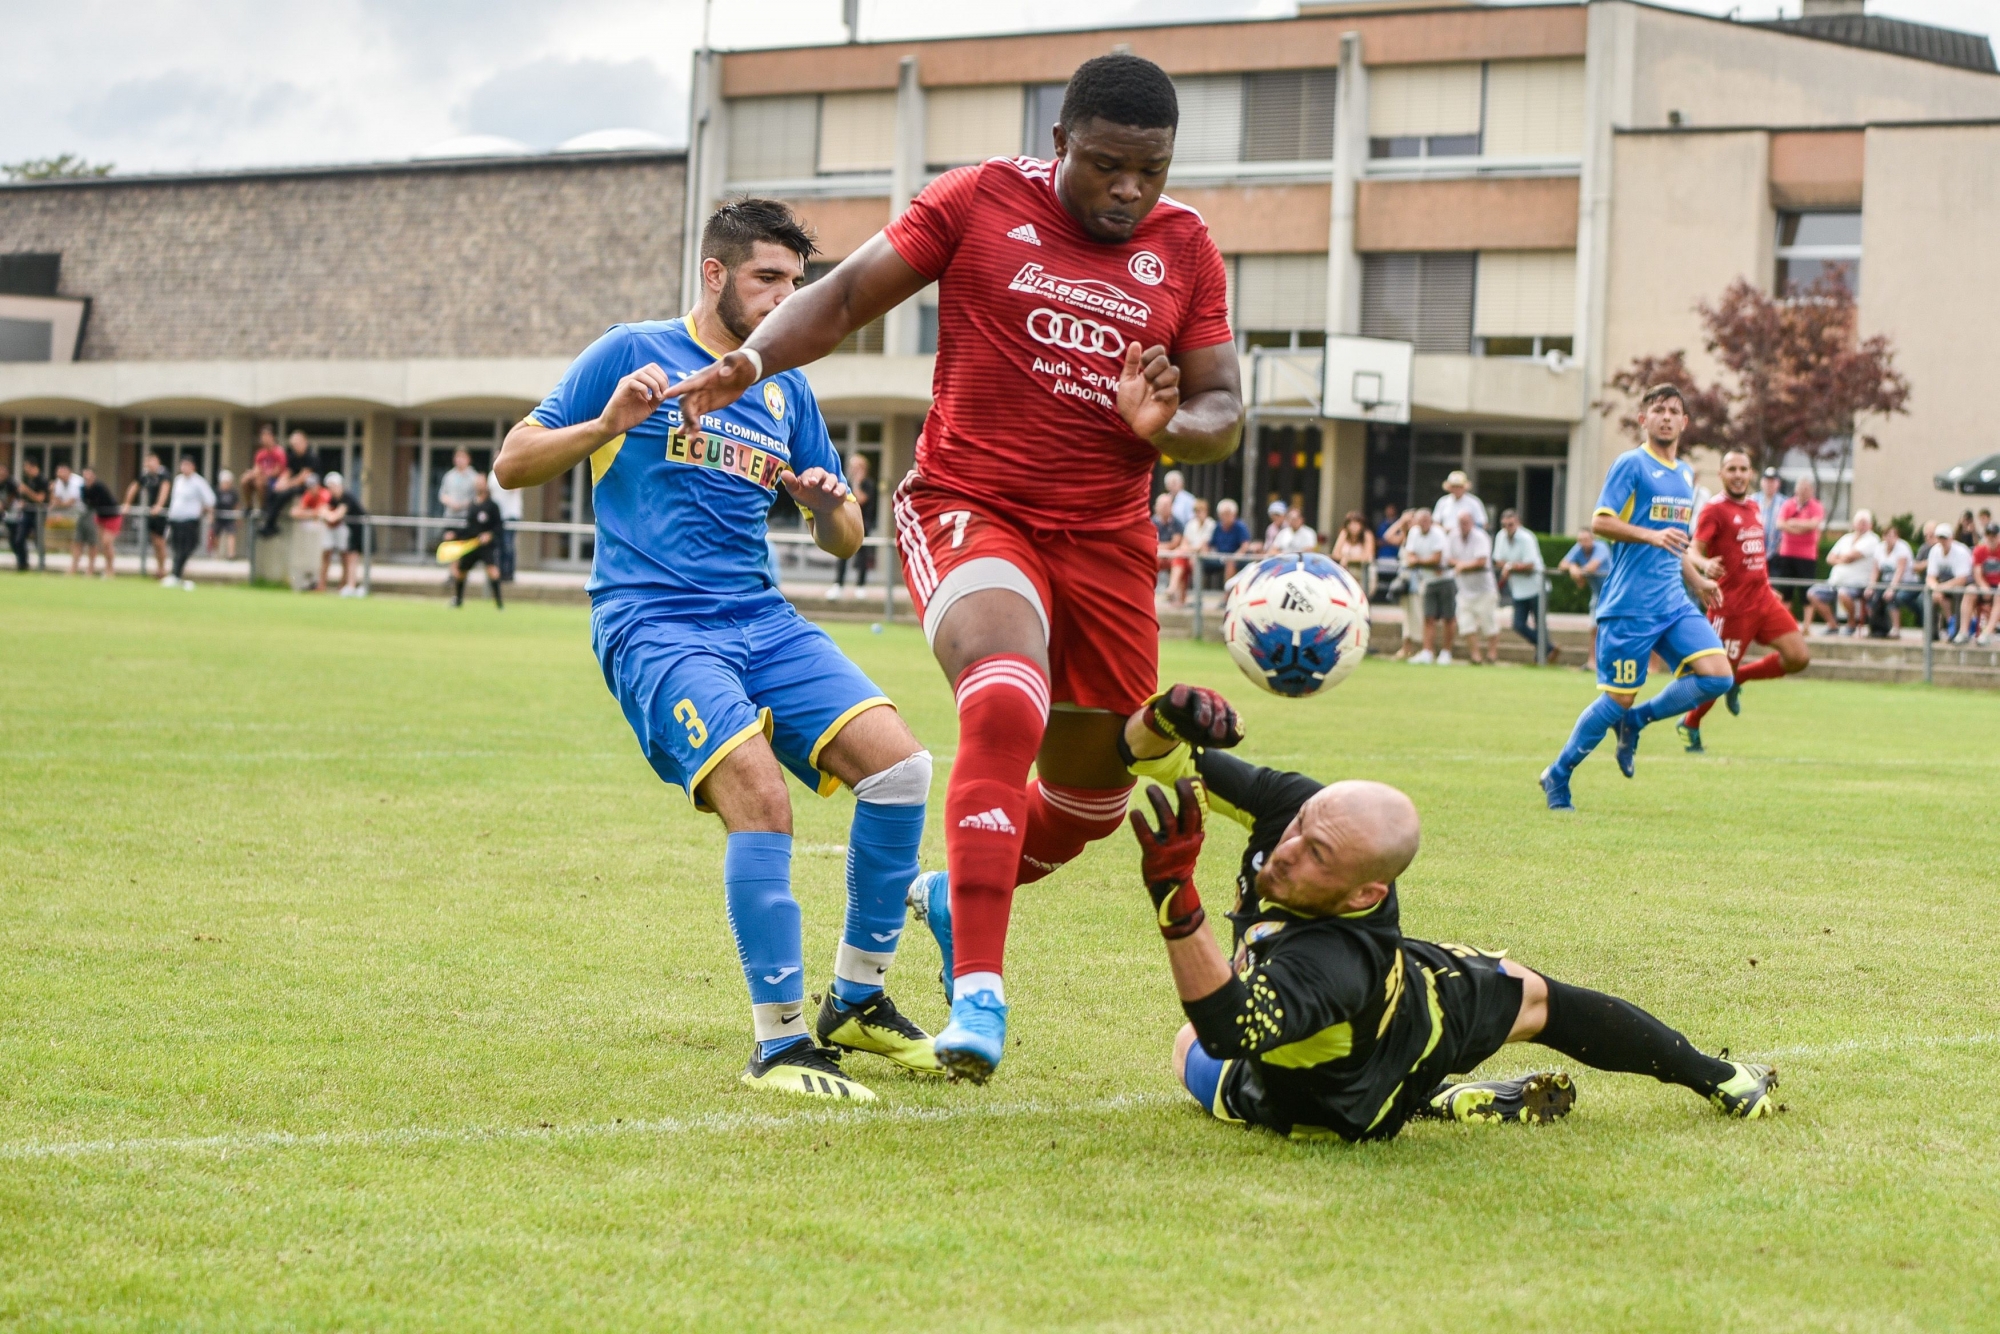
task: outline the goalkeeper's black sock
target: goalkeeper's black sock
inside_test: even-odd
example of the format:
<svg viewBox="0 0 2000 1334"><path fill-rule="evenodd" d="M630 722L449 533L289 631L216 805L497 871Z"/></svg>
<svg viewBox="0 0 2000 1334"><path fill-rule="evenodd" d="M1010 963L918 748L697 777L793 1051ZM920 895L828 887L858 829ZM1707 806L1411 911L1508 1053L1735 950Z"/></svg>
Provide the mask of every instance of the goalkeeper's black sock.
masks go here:
<svg viewBox="0 0 2000 1334"><path fill-rule="evenodd" d="M1565 984L1544 976L1548 990L1548 1019L1542 1031L1532 1040L1600 1070L1649 1075L1661 1081L1683 1085L1705 1096L1737 1074L1734 1065L1699 1052L1684 1036L1634 1004L1600 992Z"/></svg>
<svg viewBox="0 0 2000 1334"><path fill-rule="evenodd" d="M496 580L488 583L496 609L504 609L501 583Z"/></svg>
<svg viewBox="0 0 2000 1334"><path fill-rule="evenodd" d="M453 606L458 607L462 606L465 585L465 581L460 578L454 580L453 589Z"/></svg>

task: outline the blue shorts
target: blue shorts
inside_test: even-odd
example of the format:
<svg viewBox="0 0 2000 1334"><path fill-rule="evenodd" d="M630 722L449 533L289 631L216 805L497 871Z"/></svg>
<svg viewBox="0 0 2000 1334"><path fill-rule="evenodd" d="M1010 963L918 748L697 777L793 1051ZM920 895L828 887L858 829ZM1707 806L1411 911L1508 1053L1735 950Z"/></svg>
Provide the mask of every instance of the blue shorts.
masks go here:
<svg viewBox="0 0 2000 1334"><path fill-rule="evenodd" d="M1211 1115L1226 1121L1241 1121L1228 1104L1223 1088L1230 1068L1235 1062L1210 1056L1197 1041L1189 1048L1182 1073L1182 1081L1189 1094Z"/></svg>
<svg viewBox="0 0 2000 1334"><path fill-rule="evenodd" d="M1677 678L1693 659L1709 654L1723 654L1725 650L1715 629L1693 604L1664 620L1644 621L1631 617L1599 618L1596 652L1599 690L1615 692L1635 691L1647 681L1651 654L1657 653Z"/></svg>
<svg viewBox="0 0 2000 1334"><path fill-rule="evenodd" d="M821 751L855 715L891 702L835 645L827 634L786 605L736 621L694 623L652 619L624 604L593 608L593 643L604 675L649 763L665 782L683 788L702 810L696 790L718 763L738 746L761 731L786 769L821 796L832 794L839 781L816 767Z"/></svg>

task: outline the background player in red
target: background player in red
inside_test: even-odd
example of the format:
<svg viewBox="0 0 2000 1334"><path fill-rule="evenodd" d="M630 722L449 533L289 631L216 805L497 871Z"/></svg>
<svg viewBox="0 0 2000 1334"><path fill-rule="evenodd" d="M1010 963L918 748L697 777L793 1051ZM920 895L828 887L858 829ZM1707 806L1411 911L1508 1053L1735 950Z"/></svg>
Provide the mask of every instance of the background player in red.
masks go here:
<svg viewBox="0 0 2000 1334"><path fill-rule="evenodd" d="M1800 628L1769 582L1762 512L1750 493L1756 473L1746 452L1732 450L1724 454L1720 471L1725 493L1706 506L1698 516L1691 550L1698 559L1718 561L1722 604L1709 615L1723 643L1735 678L1723 699L1731 714L1741 714L1740 693L1743 683L1795 674L1809 666L1810 652ZM1700 723L1715 702L1712 698L1691 710L1677 727L1688 752L1703 751ZM1768 645L1773 651L1747 665L1741 660L1753 642Z"/></svg>
<svg viewBox="0 0 2000 1334"><path fill-rule="evenodd" d="M1199 214L1163 196L1179 115L1171 78L1151 62L1122 53L1089 60L1072 76L1054 134L1055 160L997 159L943 174L895 221L824 278L787 301L742 348L667 392L682 394L688 421L732 401L760 378L828 355L845 336L936 281L940 292L934 403L894 510L906 581L958 703L961 735L945 803L953 1014L936 1054L954 1075L984 1082L1004 1053L1003 951L1014 886L1049 873L1121 825L1131 782L1117 749L1125 717L1145 705L1157 687L1156 553L1147 507L1152 471L1162 456L1192 465L1226 458L1240 443L1243 407L1221 258Z"/></svg>

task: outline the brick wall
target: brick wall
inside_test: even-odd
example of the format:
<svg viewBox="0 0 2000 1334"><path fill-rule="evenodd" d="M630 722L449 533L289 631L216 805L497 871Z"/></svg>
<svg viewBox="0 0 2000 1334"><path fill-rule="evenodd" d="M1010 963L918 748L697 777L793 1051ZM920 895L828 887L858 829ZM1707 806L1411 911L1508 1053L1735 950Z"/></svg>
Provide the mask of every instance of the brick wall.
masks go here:
<svg viewBox="0 0 2000 1334"><path fill-rule="evenodd" d="M680 154L634 154L613 158L561 157L473 166L458 164L0 188L0 252L59 251L62 294L94 299L81 357L87 360L570 356L613 322L677 315L685 162Z"/></svg>

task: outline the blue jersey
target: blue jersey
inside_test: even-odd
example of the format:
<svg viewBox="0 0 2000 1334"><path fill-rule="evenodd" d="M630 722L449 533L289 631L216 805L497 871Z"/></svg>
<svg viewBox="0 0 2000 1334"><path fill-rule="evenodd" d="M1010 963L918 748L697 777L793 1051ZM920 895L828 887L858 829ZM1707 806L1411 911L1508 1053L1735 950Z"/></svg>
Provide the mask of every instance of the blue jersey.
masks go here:
<svg viewBox="0 0 2000 1334"><path fill-rule="evenodd" d="M1626 452L1615 461L1605 481L1595 513L1609 514L1638 527L1657 530L1675 528L1691 534L1695 505L1693 468L1685 461L1667 462L1644 446ZM1677 616L1694 606L1684 587L1681 557L1672 551L1647 544L1614 541L1610 545L1610 571L1596 609L1599 619L1626 617L1656 622Z"/></svg>
<svg viewBox="0 0 2000 1334"><path fill-rule="evenodd" d="M598 540L587 588L596 608L630 600L661 620L738 620L785 604L770 570L765 531L782 472L820 467L840 477L841 465L804 374L792 369L761 381L730 406L703 417L700 444L691 449L683 434L679 399L667 399L647 420L601 447L589 459ZM580 355L531 417L545 427L561 428L598 417L624 375L656 362L675 384L718 359L695 338L685 319L615 325Z"/></svg>

